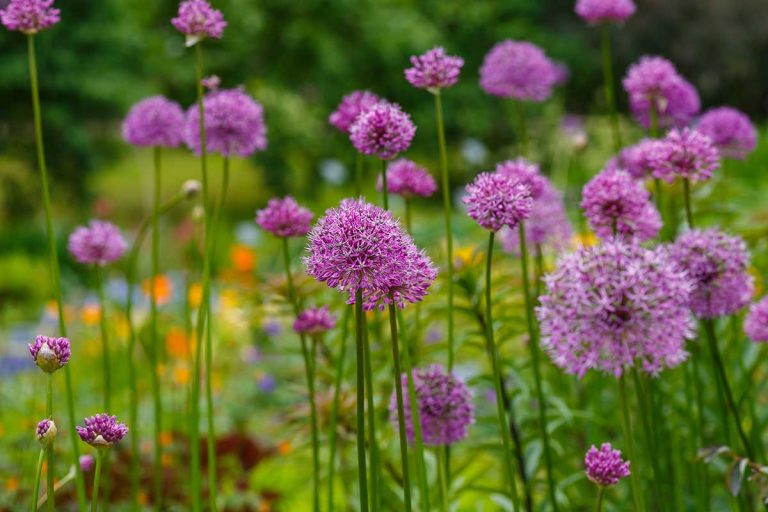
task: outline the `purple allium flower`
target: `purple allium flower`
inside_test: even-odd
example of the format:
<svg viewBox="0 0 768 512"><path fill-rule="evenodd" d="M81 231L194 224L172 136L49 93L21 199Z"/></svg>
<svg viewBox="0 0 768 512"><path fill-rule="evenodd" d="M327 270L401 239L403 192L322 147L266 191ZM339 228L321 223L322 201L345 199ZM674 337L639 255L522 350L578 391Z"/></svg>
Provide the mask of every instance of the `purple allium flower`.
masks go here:
<svg viewBox="0 0 768 512"><path fill-rule="evenodd" d="M620 22L624 22L635 13L636 7L632 0L577 0L575 10L577 15L589 23Z"/></svg>
<svg viewBox="0 0 768 512"><path fill-rule="evenodd" d="M84 419L85 426L76 426L77 433L83 441L99 449L109 447L124 438L128 431L128 427L117 421L115 416L111 416L105 413L101 413Z"/></svg>
<svg viewBox="0 0 768 512"><path fill-rule="evenodd" d="M662 225L661 218L657 209L650 200L650 194L642 182L635 179L627 172L621 169L607 169L602 171L589 181L583 188L581 206L592 230L602 239L613 238L615 229L617 235L623 238L645 241L656 237Z"/></svg>
<svg viewBox="0 0 768 512"><path fill-rule="evenodd" d="M60 21L60 9L53 8L54 0L10 0L6 8L0 11L0 20L5 27L11 31L19 31L30 35L51 27Z"/></svg>
<svg viewBox="0 0 768 512"><path fill-rule="evenodd" d="M572 235L571 227L565 209L562 196L547 180L539 198L534 201L530 216L524 224L525 235L531 251L536 246L548 247L557 252L563 250L569 242ZM499 231L499 235L502 246L505 251L519 256L519 239L518 230L506 227Z"/></svg>
<svg viewBox="0 0 768 512"><path fill-rule="evenodd" d="M531 197L534 201L539 198L548 184L548 180L544 176L540 174L539 166L522 157L512 160L506 160L496 165L495 172L501 174L506 175L523 185L528 186Z"/></svg>
<svg viewBox="0 0 768 512"><path fill-rule="evenodd" d="M127 249L127 244L116 226L108 222L91 220L88 226L80 226L69 236L68 249L72 256L80 263L104 266L121 258Z"/></svg>
<svg viewBox="0 0 768 512"><path fill-rule="evenodd" d="M123 137L128 143L137 146L150 146L177 147L183 142L184 138L185 115L180 105L161 96L154 96L140 101L132 107L125 119L122 127Z"/></svg>
<svg viewBox="0 0 768 512"><path fill-rule="evenodd" d="M35 338L34 343L28 344L28 348L37 366L47 373L52 373L66 365L71 356L70 341L66 338L54 338L40 335Z"/></svg>
<svg viewBox="0 0 768 512"><path fill-rule="evenodd" d="M256 222L260 227L276 236L285 238L292 237L300 237L305 235L311 230L311 223L313 216L312 212L306 208L302 207L289 195L284 198L274 198L270 199L266 208L257 211L256 216Z"/></svg>
<svg viewBox="0 0 768 512"><path fill-rule="evenodd" d="M201 80L201 84L207 89L211 91L215 91L219 89L221 84L221 80L219 76L215 75L210 75L212 76L205 77Z"/></svg>
<svg viewBox="0 0 768 512"><path fill-rule="evenodd" d="M540 298L541 306L536 309L541 326L542 344L556 365L581 379L589 369L596 369L619 377L629 367L639 364L643 371L656 376L663 368L676 366L687 358L684 341L694 336L694 322L688 306L693 284L686 274L659 250L651 251L636 244L620 241L608 241L597 246L585 247L561 257L556 270L544 278L547 288L547 293Z"/></svg>
<svg viewBox="0 0 768 512"><path fill-rule="evenodd" d="M208 151L217 152L226 157L235 156L247 157L257 151L263 151L267 146L267 132L262 105L239 88L213 91L208 93L204 98L205 124L207 147ZM188 110L186 124L186 144L199 155L201 151L199 109L196 104Z"/></svg>
<svg viewBox="0 0 768 512"><path fill-rule="evenodd" d="M680 130L672 129L662 141L655 145L649 162L652 169L654 177L659 178L671 183L678 177L685 178L693 182L705 181L711 178L712 172L720 167L720 157L717 149L713 144L711 139L698 131L687 128Z"/></svg>
<svg viewBox="0 0 768 512"><path fill-rule="evenodd" d="M447 373L441 365L432 365L426 368L413 370L413 379L418 405L418 411L424 445L439 446L450 445L467 438L469 426L475 421L471 392L465 383L451 373ZM401 385L403 390L404 412L404 420L408 442L414 442L413 420L407 388L408 374L404 372L401 376ZM396 396L394 390L390 400L390 421L398 428L398 414Z"/></svg>
<svg viewBox="0 0 768 512"><path fill-rule="evenodd" d="M277 337L281 334L282 328L281 324L276 320L270 319L265 321L262 327L266 335L273 338Z"/></svg>
<svg viewBox="0 0 768 512"><path fill-rule="evenodd" d="M666 247L670 259L689 275L694 284L690 300L690 308L698 317L711 318L732 314L744 307L752 300L754 289L753 277L747 272L749 261L749 254L744 240L737 236L732 236L712 228L704 230L693 230L680 235L674 243Z"/></svg>
<svg viewBox="0 0 768 512"><path fill-rule="evenodd" d="M626 461L622 460L620 450L613 450L611 443L603 443L599 450L593 445L588 451L585 456L586 473L589 480L600 486L609 486L617 484L621 479L630 476L630 461Z"/></svg>
<svg viewBox="0 0 768 512"><path fill-rule="evenodd" d="M425 89L434 94L445 88L455 85L458 80L461 69L465 61L460 57L447 55L444 48L438 46L419 56L413 56L409 59L413 67L404 70L404 74L409 83L415 87Z"/></svg>
<svg viewBox="0 0 768 512"><path fill-rule="evenodd" d="M557 77L555 66L541 48L532 43L506 40L495 45L486 55L480 71L480 86L488 94L501 97L506 97L522 100L538 102L544 101L550 96Z"/></svg>
<svg viewBox="0 0 768 512"><path fill-rule="evenodd" d="M702 115L697 126L698 131L707 136L712 140L722 156L742 160L755 149L757 135L755 128L747 115L731 107L720 107L709 110Z"/></svg>
<svg viewBox="0 0 768 512"><path fill-rule="evenodd" d="M392 216L390 212L361 200L344 199L338 207L327 210L325 216L319 220L309 235L308 256L304 258L308 274L331 287L349 294L348 304L353 304L357 290L362 290L365 310L370 310L393 302L403 308L406 302L414 303L422 300L438 273L428 256L416 247L412 239Z"/></svg>
<svg viewBox="0 0 768 512"><path fill-rule="evenodd" d="M79 456L79 462L81 469L81 471L85 473L89 472L94 469L95 465L95 458L89 454Z"/></svg>
<svg viewBox="0 0 768 512"><path fill-rule="evenodd" d="M757 342L768 342L768 295L756 303L751 306L744 322L744 331L751 340Z"/></svg>
<svg viewBox="0 0 768 512"><path fill-rule="evenodd" d="M360 114L375 105L382 102L382 98L371 92L366 90L355 91L343 97L336 110L329 117L329 123L342 132L348 133L351 127L357 119Z"/></svg>
<svg viewBox="0 0 768 512"><path fill-rule="evenodd" d="M467 206L467 214L484 228L495 232L500 230L503 226L514 228L530 215L533 203L529 188L515 179L505 174L485 172L478 175L473 182L466 186L466 194L462 200Z"/></svg>
<svg viewBox="0 0 768 512"><path fill-rule="evenodd" d="M36 436L38 441L44 446L48 446L52 443L55 438L57 434L57 428L53 420L49 419L42 419L38 424L36 428Z"/></svg>
<svg viewBox="0 0 768 512"><path fill-rule="evenodd" d="M416 128L408 114L402 111L399 105L379 102L361 113L349 129L350 139L357 150L365 155L375 155L382 159L393 159L398 154L408 149L415 134Z"/></svg>
<svg viewBox="0 0 768 512"><path fill-rule="evenodd" d="M420 166L414 162L404 158L402 158L390 163L387 167L387 189L389 193L398 194L407 199L410 199L416 196L429 197L436 191L437 187L435 180L426 169ZM383 186L380 175L377 184L377 190L381 191Z"/></svg>
<svg viewBox="0 0 768 512"><path fill-rule="evenodd" d="M294 332L299 333L309 334L311 335L324 333L332 329L336 326L336 316L330 314L328 306L313 307L300 312L293 324Z"/></svg>
<svg viewBox="0 0 768 512"><path fill-rule="evenodd" d="M170 21L176 29L187 36L187 46L192 46L198 42L206 38L220 39L227 24L223 17L221 11L212 8L209 2L205 0L183 0L179 6L178 15Z"/></svg>
<svg viewBox="0 0 768 512"><path fill-rule="evenodd" d="M700 107L700 101L696 89L682 77L678 74L673 64L664 58L644 56L635 64L630 67L623 81L623 85L629 96L631 110L638 121L646 128L651 128L651 105L655 105L657 117L658 128L679 127L687 125L694 115L698 114Z"/></svg>
<svg viewBox="0 0 768 512"><path fill-rule="evenodd" d="M275 390L277 382L274 376L270 374L267 374L259 378L258 382L259 388L262 392L267 393L271 393Z"/></svg>
<svg viewBox="0 0 768 512"><path fill-rule="evenodd" d="M646 179L652 172L652 168L651 163L653 160L660 143L658 140L646 138L634 145L623 148L618 155L607 162L606 169L622 169L627 171L634 179Z"/></svg>

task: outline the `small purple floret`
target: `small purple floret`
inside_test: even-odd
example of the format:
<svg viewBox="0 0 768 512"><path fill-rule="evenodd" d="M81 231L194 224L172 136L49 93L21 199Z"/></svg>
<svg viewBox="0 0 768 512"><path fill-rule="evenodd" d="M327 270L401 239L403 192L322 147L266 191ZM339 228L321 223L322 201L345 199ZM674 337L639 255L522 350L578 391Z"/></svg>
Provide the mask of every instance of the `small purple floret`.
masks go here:
<svg viewBox="0 0 768 512"><path fill-rule="evenodd" d="M467 206L467 214L483 228L496 232L506 225L510 228L516 228L518 224L530 215L533 205L533 200L528 187L517 180L505 174L485 172L478 175L473 182L465 186L466 194L462 200Z"/></svg>
<svg viewBox="0 0 768 512"><path fill-rule="evenodd" d="M541 48L532 43L509 40L505 40L495 45L486 55L480 71L480 86L486 93L496 96L536 102L544 101L551 95L553 87L558 77L557 71L554 65Z"/></svg>
<svg viewBox="0 0 768 512"><path fill-rule="evenodd" d="M312 335L324 333L332 329L336 326L336 316L330 314L328 306L313 307L300 312L295 321L293 327L295 332Z"/></svg>
<svg viewBox="0 0 768 512"><path fill-rule="evenodd" d="M266 208L257 211L256 216L256 222L260 227L276 236L285 238L292 237L300 237L305 235L310 231L313 215L311 211L301 206L290 195L283 198L273 198L269 200Z"/></svg>
<svg viewBox="0 0 768 512"><path fill-rule="evenodd" d="M379 103L360 113L350 130L350 139L357 150L366 155L374 155L384 160L392 159L409 148L416 131L416 127L408 114L402 111L399 105L388 103Z"/></svg>
<svg viewBox="0 0 768 512"><path fill-rule="evenodd" d="M742 160L755 149L757 136L755 128L747 115L731 107L720 107L709 110L702 115L697 126L698 131L710 138L717 148L722 156Z"/></svg>
<svg viewBox="0 0 768 512"><path fill-rule="evenodd" d="M441 89L453 86L458 80L464 61L461 57L447 55L444 48L438 46L419 56L412 56L410 60L413 67L406 69L404 73L406 78L411 85L435 93Z"/></svg>
<svg viewBox="0 0 768 512"><path fill-rule="evenodd" d="M387 167L387 189L389 193L400 195L406 199L410 199L417 196L425 197L429 197L438 189L434 179L425 168L408 159L402 158L390 163ZM381 176L379 176L377 184L377 190L381 191L383 186Z"/></svg>
<svg viewBox="0 0 768 512"><path fill-rule="evenodd" d="M630 462L622 460L620 450L613 450L611 443L603 443L599 450L593 445L586 454L585 459L586 474L591 481L600 486L611 486L616 484L623 478L630 476Z"/></svg>
<svg viewBox="0 0 768 512"><path fill-rule="evenodd" d="M187 45L191 46L205 38L220 39L227 24L223 17L221 11L212 8L209 2L205 0L185 0L179 5L178 16L171 20L172 25L180 32L187 36Z"/></svg>
<svg viewBox="0 0 768 512"><path fill-rule="evenodd" d="M128 432L128 427L117 421L115 416L111 416L105 413L101 413L84 419L84 426L76 426L77 432L81 440L97 448L106 448L123 439Z"/></svg>
<svg viewBox="0 0 768 512"><path fill-rule="evenodd" d="M54 0L11 0L5 9L0 10L0 20L5 27L11 31L18 31L30 35L35 34L40 31L51 27L60 21L60 10L53 7Z"/></svg>
<svg viewBox="0 0 768 512"><path fill-rule="evenodd" d="M108 222L93 220L88 225L79 227L69 236L68 248L73 257L80 263L104 266L121 258L127 249L127 244L116 226Z"/></svg>
<svg viewBox="0 0 768 512"><path fill-rule="evenodd" d="M180 105L161 96L155 96L142 100L133 106L126 117L122 126L123 137L128 143L136 146L177 147L183 142L184 138L185 115Z"/></svg>
<svg viewBox="0 0 768 512"><path fill-rule="evenodd" d="M29 352L35 361L36 365L44 371L51 373L66 365L71 356L71 350L70 341L66 338L55 338L40 335L36 337L34 342L28 345Z"/></svg>

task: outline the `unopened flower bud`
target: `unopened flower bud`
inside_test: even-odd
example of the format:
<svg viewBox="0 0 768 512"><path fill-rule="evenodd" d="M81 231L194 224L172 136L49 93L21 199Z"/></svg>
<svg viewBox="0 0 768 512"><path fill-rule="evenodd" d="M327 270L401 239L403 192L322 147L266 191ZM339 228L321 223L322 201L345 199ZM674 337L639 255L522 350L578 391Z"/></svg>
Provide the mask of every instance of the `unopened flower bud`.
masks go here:
<svg viewBox="0 0 768 512"><path fill-rule="evenodd" d="M37 437L38 442L40 442L42 446L46 447L50 445L56 437L57 433L57 428L53 420L49 419L44 419L38 423L36 431Z"/></svg>
<svg viewBox="0 0 768 512"><path fill-rule="evenodd" d="M193 199L198 196L202 188L201 183L197 180L190 179L184 182L182 186L182 194L188 199Z"/></svg>
<svg viewBox="0 0 768 512"><path fill-rule="evenodd" d="M29 350L37 366L47 373L52 373L65 365L68 361L71 355L70 348L70 341L66 338L52 338L45 336L37 336L34 343L28 345Z"/></svg>

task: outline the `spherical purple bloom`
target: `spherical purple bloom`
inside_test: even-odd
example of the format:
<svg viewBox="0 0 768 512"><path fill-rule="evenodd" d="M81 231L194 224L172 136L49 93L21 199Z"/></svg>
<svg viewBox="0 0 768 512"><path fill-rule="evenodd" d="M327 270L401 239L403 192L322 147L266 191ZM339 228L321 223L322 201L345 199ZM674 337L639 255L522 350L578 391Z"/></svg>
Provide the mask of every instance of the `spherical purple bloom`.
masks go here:
<svg viewBox="0 0 768 512"><path fill-rule="evenodd" d="M496 96L536 102L544 101L550 96L557 77L556 69L552 62L541 48L532 43L506 40L495 45L486 55L480 71L480 86L486 93Z"/></svg>
<svg viewBox="0 0 768 512"><path fill-rule="evenodd" d="M240 88L213 91L208 93L204 99L205 123L207 150L217 152L226 157L235 156L247 157L257 151L263 151L267 146L267 130L264 119L263 107ZM186 143L196 154L201 155L199 108L195 105L188 110L186 124Z"/></svg>
<svg viewBox="0 0 768 512"><path fill-rule="evenodd" d="M525 235L531 251L537 246L546 247L557 252L561 251L567 246L572 235L571 226L566 213L562 195L547 181L540 195L533 203L530 215L524 224ZM519 256L519 237L518 230L505 227L498 231L502 247L505 251Z"/></svg>
<svg viewBox="0 0 768 512"><path fill-rule="evenodd" d="M423 369L414 369L412 374L417 398L419 419L422 431L423 443L428 446L441 446L450 445L467 438L469 427L475 420L471 393L465 383L439 365L433 365ZM407 437L410 442L415 442L413 420L407 385L408 380L407 373L402 373L401 384L403 390L404 416ZM390 421L397 427L399 426L396 396L394 390L390 400Z"/></svg>
<svg viewBox="0 0 768 512"><path fill-rule="evenodd" d="M649 193L641 181L636 180L626 171L619 169L614 170L606 169L595 176L583 187L581 206L592 230L602 239L614 238L614 229L619 237L641 241L649 240L656 237L662 225L660 214L651 201Z"/></svg>
<svg viewBox="0 0 768 512"><path fill-rule="evenodd" d="M68 250L79 263L104 266L121 258L127 249L127 244L116 226L108 222L91 220L88 226L80 226L70 235L68 243Z"/></svg>
<svg viewBox="0 0 768 512"><path fill-rule="evenodd" d="M329 117L329 123L335 127L341 132L348 133L351 127L357 119L360 114L375 105L382 102L382 98L371 92L366 90L355 91L343 97L336 110Z"/></svg>
<svg viewBox="0 0 768 512"><path fill-rule="evenodd" d="M635 13L636 7L632 0L577 0L575 11L577 15L589 23L620 22L624 22Z"/></svg>
<svg viewBox="0 0 768 512"><path fill-rule="evenodd" d="M311 223L313 216L312 212L306 208L302 207L289 195L284 198L276 198L270 199L266 208L257 211L256 216L256 222L260 227L276 236L285 238L292 237L300 237L305 235L311 230Z"/></svg>
<svg viewBox="0 0 768 512"><path fill-rule="evenodd" d="M751 306L744 322L744 331L750 339L756 342L768 342L768 296L767 296Z"/></svg>
<svg viewBox="0 0 768 512"><path fill-rule="evenodd" d="M105 413L101 413L84 419L85 426L76 426L77 433L83 441L97 448L106 448L123 439L128 432L127 426L117 421L115 416L111 416Z"/></svg>
<svg viewBox="0 0 768 512"><path fill-rule="evenodd" d="M444 48L438 46L419 56L412 56L410 60L413 67L409 68L404 71L405 76L409 83L415 87L425 89L434 94L445 88L455 85L458 80L461 69L465 61L460 57L447 55Z"/></svg>
<svg viewBox="0 0 768 512"><path fill-rule="evenodd" d="M382 159L393 159L398 154L408 149L415 134L416 128L408 114L402 111L399 105L380 102L361 112L349 130L350 139L357 150L365 155L375 155Z"/></svg>
<svg viewBox="0 0 768 512"><path fill-rule="evenodd" d="M622 460L620 450L613 450L611 443L603 443L599 451L593 444L586 454L585 459L586 472L588 479L600 486L609 486L617 484L621 479L630 476L630 461L626 461Z"/></svg>
<svg viewBox="0 0 768 512"><path fill-rule="evenodd" d="M754 293L754 285L753 278L747 271L749 256L744 240L737 236L732 236L713 228L704 230L693 230L680 235L677 240L666 248L670 259L690 276L694 283L694 287L690 300L690 308L698 317L711 318L733 314L750 303Z"/></svg>
<svg viewBox="0 0 768 512"><path fill-rule="evenodd" d="M426 169L420 166L414 162L405 158L401 158L389 164L387 168L387 192L394 194L398 194L407 199L410 199L416 196L429 197L436 191L437 187L435 180ZM377 184L377 190L381 191L383 186L381 177L380 175Z"/></svg>
<svg viewBox="0 0 768 512"><path fill-rule="evenodd" d="M683 270L669 260L663 252L646 249L634 243L607 241L598 246L586 247L562 256L555 271L544 278L548 290L540 299L537 315L541 325L542 344L556 365L581 379L589 369L595 369L620 377L627 367L638 365L647 373L657 375L662 369L676 366L687 358L684 341L694 336L694 322L689 309L690 295L694 285Z"/></svg>
<svg viewBox="0 0 768 512"><path fill-rule="evenodd" d="M652 172L651 164L659 147L660 141L646 138L634 145L623 148L618 155L607 162L606 169L621 169L626 170L634 179L646 179Z"/></svg>
<svg viewBox="0 0 768 512"><path fill-rule="evenodd" d="M747 115L731 107L721 107L708 110L702 115L697 126L698 131L710 138L722 156L742 160L755 149L757 136L755 128Z"/></svg>
<svg viewBox="0 0 768 512"><path fill-rule="evenodd" d="M684 178L694 182L705 181L711 178L712 172L720 167L720 159L718 151L711 139L698 131L687 128L680 130L672 129L662 141L655 145L649 163L652 169L654 177L659 178L671 183L678 177Z"/></svg>
<svg viewBox="0 0 768 512"><path fill-rule="evenodd" d="M35 339L34 343L28 344L28 348L37 366L47 373L52 373L66 365L71 356L70 341L66 338L56 338L39 335Z"/></svg>
<svg viewBox="0 0 768 512"><path fill-rule="evenodd" d="M205 0L183 0L179 6L178 15L170 21L176 29L187 36L187 46L191 46L206 38L220 39L227 24L223 17L221 11L212 8L209 2Z"/></svg>
<svg viewBox="0 0 768 512"><path fill-rule="evenodd" d="M79 462L81 469L83 473L89 472L94 469L95 465L95 458L89 454L79 456Z"/></svg>
<svg viewBox="0 0 768 512"><path fill-rule="evenodd" d="M403 308L406 302L414 303L421 301L437 275L436 269L425 253L417 248L412 239L392 216L390 212L360 200L345 199L337 208L328 209L309 234L308 256L304 258L308 274L331 287L349 294L347 304L354 304L357 290L362 292L364 309L370 310L393 302Z"/></svg>
<svg viewBox="0 0 768 512"><path fill-rule="evenodd" d="M522 184L528 187L531 196L534 201L538 199L544 191L546 186L548 185L548 181L540 172L539 166L522 157L512 160L507 160L497 164L494 172L505 175Z"/></svg>
<svg viewBox="0 0 768 512"><path fill-rule="evenodd" d="M336 316L330 314L328 306L313 307L300 312L295 321L293 327L295 332L313 335L323 333L333 329L336 325Z"/></svg>
<svg viewBox="0 0 768 512"><path fill-rule="evenodd" d="M132 145L141 146L177 147L183 142L185 119L184 112L178 104L161 96L154 96L140 101L132 107L124 121L122 130L124 139Z"/></svg>
<svg viewBox="0 0 768 512"><path fill-rule="evenodd" d="M36 436L38 441L44 446L48 446L52 443L55 438L57 434L57 428L53 420L49 419L42 419L38 424L36 428Z"/></svg>
<svg viewBox="0 0 768 512"><path fill-rule="evenodd" d="M485 172L478 175L473 182L466 186L466 194L462 200L467 206L467 214L484 228L495 232L506 226L515 229L520 222L529 217L533 204L529 187L506 174Z"/></svg>
<svg viewBox="0 0 768 512"><path fill-rule="evenodd" d="M40 31L51 27L60 21L60 10L52 7L55 0L10 0L6 8L0 11L0 20L5 27L11 31L19 31L30 35L35 34Z"/></svg>
<svg viewBox="0 0 768 512"><path fill-rule="evenodd" d="M623 81L623 85L629 96L631 110L638 121L646 128L651 128L651 105L655 106L658 128L679 127L687 125L690 121L700 110L700 101L696 89L679 74L672 63L664 58L644 56L635 64L630 67Z"/></svg>

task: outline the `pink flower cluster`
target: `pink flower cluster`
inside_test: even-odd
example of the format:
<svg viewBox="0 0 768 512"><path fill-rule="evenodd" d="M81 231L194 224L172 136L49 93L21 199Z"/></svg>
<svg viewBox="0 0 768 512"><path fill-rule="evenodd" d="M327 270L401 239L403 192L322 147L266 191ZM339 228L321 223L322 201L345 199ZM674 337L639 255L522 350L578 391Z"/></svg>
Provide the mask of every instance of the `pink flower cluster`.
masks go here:
<svg viewBox="0 0 768 512"><path fill-rule="evenodd" d="M366 90L355 91L343 97L337 108L329 117L329 123L335 127L341 132L348 133L360 114L375 105L382 102L382 98L371 92Z"/></svg>
<svg viewBox="0 0 768 512"><path fill-rule="evenodd" d="M330 314L328 306L310 308L300 312L293 324L294 332L312 335L324 333L332 329L336 326L336 317Z"/></svg>
<svg viewBox="0 0 768 512"><path fill-rule="evenodd" d="M589 23L620 22L624 22L635 13L636 7L632 0L578 0L575 7L575 11L577 15Z"/></svg>
<svg viewBox="0 0 768 512"><path fill-rule="evenodd" d="M548 248L556 252L563 250L568 244L572 234L571 226L566 213L562 195L547 180L538 198L534 200L530 215L524 224L526 240L529 246L529 250L534 250L537 245L543 248ZM519 256L520 252L518 230L505 227L499 231L500 240L504 250Z"/></svg>
<svg viewBox="0 0 768 512"><path fill-rule="evenodd" d="M765 297L751 306L744 322L744 331L750 339L756 342L768 342L768 297Z"/></svg>
<svg viewBox="0 0 768 512"><path fill-rule="evenodd" d="M540 102L548 98L558 77L556 68L541 48L532 43L509 40L505 40L495 45L486 55L480 71L480 86L487 93L495 96L511 98L527 101Z"/></svg>
<svg viewBox="0 0 768 512"><path fill-rule="evenodd" d="M132 107L125 119L122 127L123 137L128 143L137 146L176 147L180 145L184 139L185 116L183 111L177 103L169 100L162 96L153 96L140 101Z"/></svg>
<svg viewBox="0 0 768 512"><path fill-rule="evenodd" d="M76 426L77 432L81 440L97 448L106 448L123 439L128 432L128 427L117 421L115 416L111 416L105 413L96 415L84 419L84 426Z"/></svg>
<svg viewBox="0 0 768 512"><path fill-rule="evenodd" d="M630 461L626 461L622 460L620 450L614 450L610 443L603 443L599 450L593 445L588 451L585 456L585 463L587 478L599 486L608 486L615 485L623 478L630 476Z"/></svg>
<svg viewBox="0 0 768 512"><path fill-rule="evenodd" d="M429 197L436 191L437 187L435 180L426 169L420 166L414 162L405 158L401 158L389 164L387 168L387 192L394 194L398 194L407 199L410 199L416 196ZM383 185L380 175L377 184L377 190L382 191Z"/></svg>
<svg viewBox="0 0 768 512"><path fill-rule="evenodd" d="M644 179L650 176L652 172L651 162L653 161L659 142L658 140L646 138L635 144L622 149L619 154L607 162L606 169L622 169L627 171L630 175L636 179Z"/></svg>
<svg viewBox="0 0 768 512"><path fill-rule="evenodd" d="M747 115L731 107L720 107L709 110L701 116L697 127L698 131L710 138L722 156L742 160L755 149L757 136L755 128Z"/></svg>
<svg viewBox="0 0 768 512"><path fill-rule="evenodd" d="M213 8L207 0L185 0L179 5L178 16L171 20L172 25L180 32L187 36L187 44L190 46L205 38L220 39L227 24L223 17L221 11Z"/></svg>
<svg viewBox="0 0 768 512"><path fill-rule="evenodd" d="M88 225L79 227L69 236L68 250L78 263L103 266L116 261L122 257L127 249L127 244L116 226L108 222L93 220Z"/></svg>
<svg viewBox="0 0 768 512"><path fill-rule="evenodd" d="M473 182L465 186L466 194L463 199L468 215L482 227L493 232L497 232L503 227L516 228L519 223L530 216L533 205L533 199L530 192L530 188L506 174L485 172L478 175Z"/></svg>
<svg viewBox="0 0 768 512"><path fill-rule="evenodd" d="M672 129L663 140L655 144L649 163L655 177L671 183L678 177L687 179L694 183L710 179L713 172L720 167L720 157L717 149L713 144L710 138L695 130L687 128L680 130Z"/></svg>
<svg viewBox="0 0 768 512"><path fill-rule="evenodd" d="M349 130L350 139L357 150L366 155L375 155L381 159L390 159L408 149L415 134L416 128L408 114L402 111L399 105L381 102L361 112Z"/></svg>
<svg viewBox="0 0 768 512"><path fill-rule="evenodd" d="M55 338L40 335L36 337L34 342L28 345L29 351L37 366L47 373L52 373L66 365L71 356L70 341L66 338Z"/></svg>
<svg viewBox="0 0 768 512"><path fill-rule="evenodd" d="M53 7L54 0L11 0L5 9L0 10L0 20L5 27L11 31L19 31L30 35L51 27L60 21L60 10Z"/></svg>
<svg viewBox="0 0 768 512"><path fill-rule="evenodd" d="M453 86L458 80L461 69L465 61L460 57L447 55L443 47L436 47L419 56L412 56L410 60L413 67L406 69L404 73L406 78L411 85L435 93L441 89Z"/></svg>
<svg viewBox="0 0 768 512"><path fill-rule="evenodd" d="M290 195L283 198L273 198L269 200L267 207L256 212L256 223L263 229L278 237L298 237L306 235L311 230L311 223L313 216L312 212L306 208L302 207Z"/></svg>

